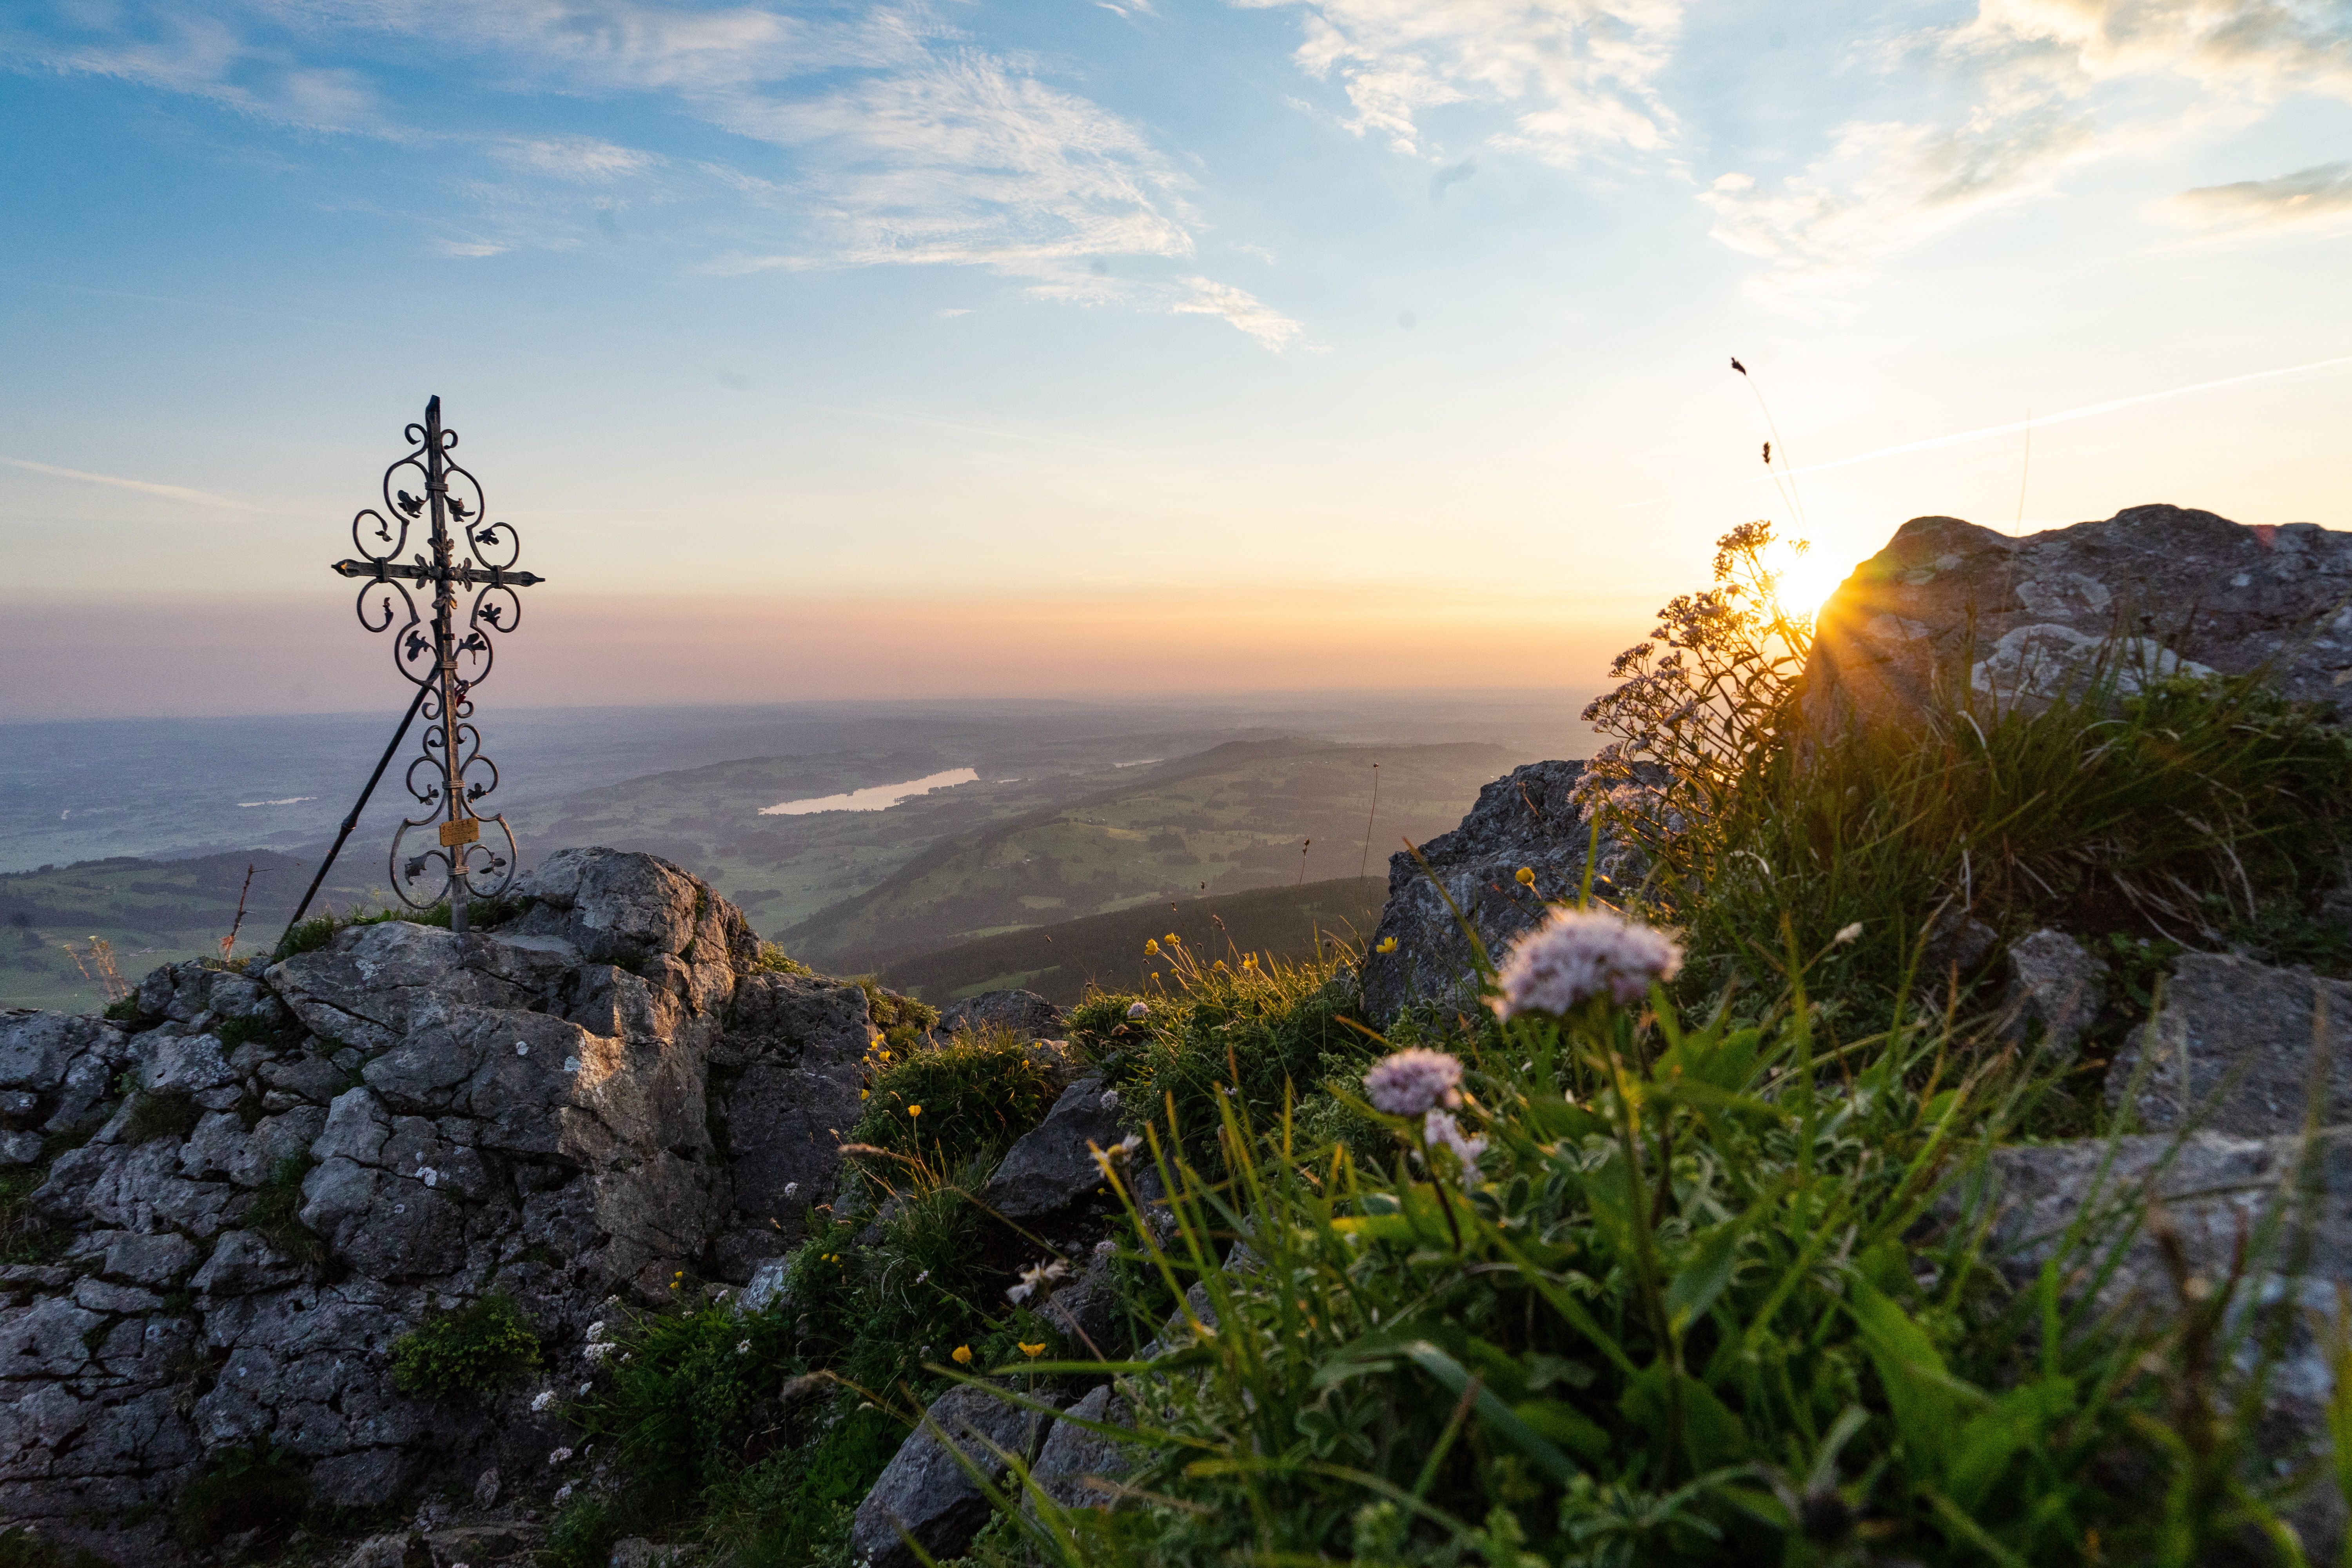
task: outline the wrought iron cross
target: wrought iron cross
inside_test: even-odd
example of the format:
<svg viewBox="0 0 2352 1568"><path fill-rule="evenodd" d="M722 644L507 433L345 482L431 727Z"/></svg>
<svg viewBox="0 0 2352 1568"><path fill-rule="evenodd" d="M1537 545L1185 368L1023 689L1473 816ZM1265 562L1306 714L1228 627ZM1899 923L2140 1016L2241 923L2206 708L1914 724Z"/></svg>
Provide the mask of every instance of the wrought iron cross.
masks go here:
<svg viewBox="0 0 2352 1568"><path fill-rule="evenodd" d="M476 877L493 899L512 886L518 861L513 834L502 815L483 817L475 805L498 788L498 768L481 751L470 698L489 674L495 653L492 637L515 630L522 611L517 590L545 580L516 566L520 539L509 523L486 521L484 495L475 476L449 458L459 438L441 424L440 398L428 401L423 425L410 424L404 434L415 448L386 468L381 488L384 510L364 508L352 520L352 540L360 557L334 563L332 571L362 581L355 607L362 625L373 633L394 629L394 667L419 689L392 749L421 709L428 723L421 752L406 770L405 784L423 812L404 820L392 843L390 863L394 889L411 909L430 908L445 879L453 932L464 933ZM436 843L403 859L403 845L411 832L437 822ZM429 528L429 549L402 562L414 523ZM484 821L496 824L504 841L503 856L481 838ZM419 611L410 585L431 594L429 622ZM472 595L461 625L457 603L461 593ZM347 835L360 807L343 826ZM446 876L427 876L436 864Z"/></svg>

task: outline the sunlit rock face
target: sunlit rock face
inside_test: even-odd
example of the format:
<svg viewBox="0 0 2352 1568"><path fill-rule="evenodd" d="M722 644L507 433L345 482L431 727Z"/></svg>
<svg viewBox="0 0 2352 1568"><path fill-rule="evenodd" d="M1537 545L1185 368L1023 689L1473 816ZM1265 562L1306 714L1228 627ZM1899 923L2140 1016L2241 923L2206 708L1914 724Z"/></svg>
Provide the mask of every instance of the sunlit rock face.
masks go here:
<svg viewBox="0 0 2352 1568"><path fill-rule="evenodd" d="M2306 523L2243 526L2209 512L2152 504L2127 509L2112 518L2014 539L1952 517L1918 517L1904 524L1884 550L1862 564L1823 606L1801 685L1804 723L1813 738L1831 739L1860 722L1912 725L1937 701L1969 700L1980 712L2036 708L2105 679L2123 695L2173 674L2268 672L2287 698L2332 705L2344 700L2352 682L2352 535Z"/></svg>
<svg viewBox="0 0 2352 1568"><path fill-rule="evenodd" d="M563 1480L546 1458L565 1439L530 1403L536 1390L583 1378L586 1331L610 1297L664 1301L675 1278L739 1283L798 1241L810 1206L830 1200L873 1022L859 986L755 971L759 942L736 909L677 867L648 856L588 848L552 855L521 888L534 901L506 927L464 935L398 921L346 928L326 947L248 975L178 963L148 976L128 1023L19 1010L0 1014L0 1114L33 1150L97 1129L51 1163L33 1197L38 1259L0 1268L0 1515L131 1564L177 1562L168 1505L209 1458L239 1447L290 1455L320 1499L362 1507L496 1469L551 1490ZM515 1299L544 1341L543 1377L487 1404L412 1400L393 1388L389 1347L425 1317L497 1290Z"/></svg>
<svg viewBox="0 0 2352 1568"><path fill-rule="evenodd" d="M1590 824L1571 794L1585 767L1581 762L1550 761L1527 764L1487 784L1458 828L1420 845L1418 856L1402 851L1391 858L1387 902L1363 963L1363 995L1368 1014L1386 1021L1408 1005L1425 1003L1465 1008L1479 1006L1476 956L1469 933L1474 931L1492 959L1499 961L1511 941L1542 919L1549 903L1577 897L1594 847ZM1596 864L1605 868L1619 861L1616 846L1604 837ZM1517 879L1523 868L1534 874L1532 886ZM1599 877L1595 891L1611 892L1606 877Z"/></svg>

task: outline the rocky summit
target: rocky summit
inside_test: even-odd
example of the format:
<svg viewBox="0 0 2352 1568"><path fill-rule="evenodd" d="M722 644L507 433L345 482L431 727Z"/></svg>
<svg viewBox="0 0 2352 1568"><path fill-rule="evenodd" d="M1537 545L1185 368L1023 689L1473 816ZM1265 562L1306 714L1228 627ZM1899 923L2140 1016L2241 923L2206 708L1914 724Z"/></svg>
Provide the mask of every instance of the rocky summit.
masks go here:
<svg viewBox="0 0 2352 1568"><path fill-rule="evenodd" d="M2352 680L2352 535L2311 524L2242 525L2210 512L2147 504L2097 521L2016 538L1948 516L1912 518L1825 603L1802 681L1806 725L1824 737L1860 721L1909 722L1939 693L2000 706L2042 701L2101 677L2126 689L2173 673L2266 674L2289 700L2334 705Z"/></svg>
<svg viewBox="0 0 2352 1568"><path fill-rule="evenodd" d="M194 1477L231 1451L299 1466L320 1500L362 1510L446 1484L520 1501L561 1484L548 1459L565 1436L522 1390L489 1402L440 1402L397 1392L389 1363L394 1342L437 1316L501 1294L530 1320L550 1368L577 1369L606 1300L659 1301L680 1277L740 1284L798 1241L810 1208L830 1200L874 1023L860 985L761 969L760 944L739 911L677 867L648 856L578 848L552 855L523 886L526 911L500 929L464 935L397 921L346 926L324 947L247 973L192 962L157 970L107 1019L18 1011L0 1015L0 1105L10 1131L0 1153L19 1168L51 1160L28 1205L41 1256L0 1272L0 1516L130 1564L176 1561L165 1509Z"/></svg>

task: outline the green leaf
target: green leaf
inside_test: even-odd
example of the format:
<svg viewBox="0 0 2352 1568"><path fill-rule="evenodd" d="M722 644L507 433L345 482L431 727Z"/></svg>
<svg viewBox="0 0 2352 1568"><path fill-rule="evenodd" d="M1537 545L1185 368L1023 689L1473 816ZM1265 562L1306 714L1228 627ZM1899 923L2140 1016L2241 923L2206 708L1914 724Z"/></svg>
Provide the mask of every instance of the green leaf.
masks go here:
<svg viewBox="0 0 2352 1568"><path fill-rule="evenodd" d="M1701 1240L1669 1285L1664 1297L1671 1331L1678 1336L1705 1313L1733 1279L1746 1221L1744 1215L1718 1225Z"/></svg>
<svg viewBox="0 0 2352 1568"><path fill-rule="evenodd" d="M1514 1413L1534 1431L1575 1451L1588 1460L1597 1464L1606 1458L1612 1443L1606 1430L1563 1401L1536 1397L1512 1406Z"/></svg>
<svg viewBox="0 0 2352 1568"><path fill-rule="evenodd" d="M1482 1384L1472 1405L1482 1422L1510 1441L1552 1481L1564 1487L1578 1472L1572 1461L1557 1446L1538 1432ZM1459 1398L1471 1387L1471 1374L1456 1361L1433 1343L1423 1341L1406 1346L1404 1353Z"/></svg>
<svg viewBox="0 0 2352 1568"><path fill-rule="evenodd" d="M1849 1309L1860 1331L1863 1343L1885 1387L1914 1478L1923 1481L1941 1481L1958 1422L1958 1402L1945 1363L1927 1335L1899 1306L1859 1277L1851 1285Z"/></svg>
<svg viewBox="0 0 2352 1568"><path fill-rule="evenodd" d="M1627 1420L1662 1437L1672 1426L1675 1393L1679 1389L1685 1459L1696 1472L1704 1473L1740 1462L1748 1457L1748 1441L1742 1421L1703 1384L1660 1360L1631 1379L1619 1406Z"/></svg>

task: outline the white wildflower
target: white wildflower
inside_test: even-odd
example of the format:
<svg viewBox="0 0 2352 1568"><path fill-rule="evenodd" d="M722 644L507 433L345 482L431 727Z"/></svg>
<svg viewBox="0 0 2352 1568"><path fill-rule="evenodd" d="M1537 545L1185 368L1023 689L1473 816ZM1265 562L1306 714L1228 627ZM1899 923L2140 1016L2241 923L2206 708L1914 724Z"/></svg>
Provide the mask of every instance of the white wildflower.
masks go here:
<svg viewBox="0 0 2352 1568"><path fill-rule="evenodd" d="M1142 1145L1140 1135L1130 1133L1108 1150L1104 1150L1089 1142L1090 1156L1104 1178L1108 1179L1117 1162L1131 1157Z"/></svg>
<svg viewBox="0 0 2352 1568"><path fill-rule="evenodd" d="M1463 1069L1459 1060L1445 1053L1412 1047L1391 1054L1370 1069L1362 1079L1369 1099L1376 1109L1389 1115L1417 1116L1437 1106L1452 1108L1461 1105L1459 1089Z"/></svg>
<svg viewBox="0 0 2352 1568"><path fill-rule="evenodd" d="M531 1400L530 1407L533 1413L541 1413L551 1407L556 1400L556 1394L551 1390L541 1392Z"/></svg>
<svg viewBox="0 0 2352 1568"><path fill-rule="evenodd" d="M1145 1003L1139 1001L1131 1005L1127 1012L1127 1016L1130 1021L1142 1020L1149 1016L1150 1009Z"/></svg>
<svg viewBox="0 0 2352 1568"><path fill-rule="evenodd" d="M567 1482L554 1493L553 1501L560 1506L567 1502L574 1492L574 1486Z"/></svg>
<svg viewBox="0 0 2352 1568"><path fill-rule="evenodd" d="M1108 1258L1116 1252L1116 1243L1108 1237L1097 1242L1092 1249L1096 1258Z"/></svg>
<svg viewBox="0 0 2352 1568"><path fill-rule="evenodd" d="M740 1355L748 1354L751 1348L751 1341L747 1338L739 1342L735 1349L735 1353Z"/></svg>
<svg viewBox="0 0 2352 1568"><path fill-rule="evenodd" d="M1015 1304L1025 1302L1034 1294L1050 1293L1052 1287L1068 1274L1068 1265L1059 1258L1047 1263L1024 1268L1021 1272L1021 1283L1006 1290L1007 1298Z"/></svg>
<svg viewBox="0 0 2352 1568"><path fill-rule="evenodd" d="M422 1184L428 1188L433 1188L437 1184L438 1173L436 1168L428 1166L420 1166L417 1175Z"/></svg>
<svg viewBox="0 0 2352 1568"><path fill-rule="evenodd" d="M1426 1113L1423 1123L1424 1137L1429 1146L1448 1148L1465 1166L1475 1164L1488 1144L1486 1138L1464 1134L1453 1114L1449 1110L1433 1109Z"/></svg>
<svg viewBox="0 0 2352 1568"><path fill-rule="evenodd" d="M919 1285L927 1283L931 1274L928 1268L919 1272L913 1283Z"/></svg>
<svg viewBox="0 0 2352 1568"><path fill-rule="evenodd" d="M1118 1093L1115 1090L1106 1090L1099 1098L1100 1107L1107 1111L1116 1110L1119 1102Z"/></svg>
<svg viewBox="0 0 2352 1568"><path fill-rule="evenodd" d="M1566 1014L1589 998L1606 995L1625 1005L1643 998L1652 983L1671 978L1682 966L1681 948L1660 931L1628 921L1607 910L1557 910L1544 923L1518 939L1496 976L1503 994L1492 1004L1504 1018L1528 1012Z"/></svg>
<svg viewBox="0 0 2352 1568"><path fill-rule="evenodd" d="M604 1341L606 1337L607 1325L604 1321L600 1320L592 1322L587 1328L585 1334L586 1342L592 1344Z"/></svg>
<svg viewBox="0 0 2352 1568"><path fill-rule="evenodd" d="M1864 928L1862 922L1856 921L1841 928L1835 934L1832 940L1832 945L1843 945L1857 940L1862 934Z"/></svg>
<svg viewBox="0 0 2352 1568"><path fill-rule="evenodd" d="M569 1447L560 1447L551 1451L547 1463L551 1467L558 1467L570 1460L573 1456L574 1450Z"/></svg>
<svg viewBox="0 0 2352 1568"><path fill-rule="evenodd" d="M796 1182L788 1182L783 1190L785 1197L789 1199L796 1196L800 1184Z"/></svg>
<svg viewBox="0 0 2352 1568"><path fill-rule="evenodd" d="M600 1363L608 1356L619 1350L619 1345L611 1342L590 1342L583 1348L583 1358L593 1363Z"/></svg>
<svg viewBox="0 0 2352 1568"><path fill-rule="evenodd" d="M515 1044L515 1050L518 1057L528 1057L530 1047L527 1042L518 1040Z"/></svg>

